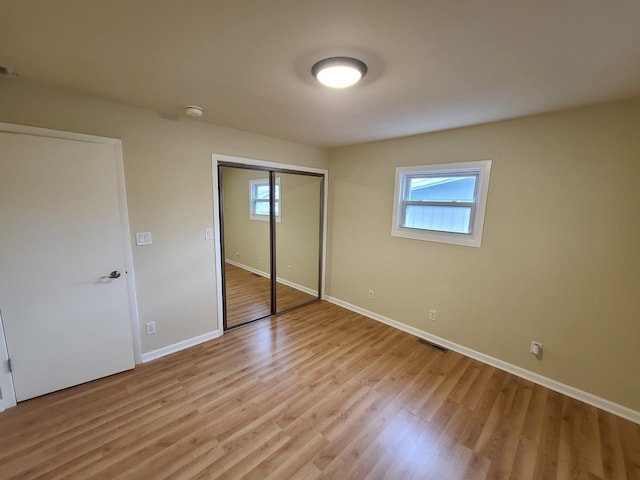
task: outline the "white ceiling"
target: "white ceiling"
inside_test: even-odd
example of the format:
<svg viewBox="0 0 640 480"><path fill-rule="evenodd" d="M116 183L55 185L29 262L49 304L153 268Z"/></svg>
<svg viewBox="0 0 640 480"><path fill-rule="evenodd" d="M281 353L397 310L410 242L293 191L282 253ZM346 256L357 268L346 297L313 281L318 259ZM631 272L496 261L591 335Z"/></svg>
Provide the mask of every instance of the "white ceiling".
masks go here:
<svg viewBox="0 0 640 480"><path fill-rule="evenodd" d="M640 95L640 0L133 0L0 0L0 64L14 66L22 80L53 85L78 92L179 116L185 104L198 104L206 110L202 121L322 146L333 146L451 128ZM313 62L334 55L356 56L369 65L369 73L360 85L338 92L318 85L309 73Z"/></svg>

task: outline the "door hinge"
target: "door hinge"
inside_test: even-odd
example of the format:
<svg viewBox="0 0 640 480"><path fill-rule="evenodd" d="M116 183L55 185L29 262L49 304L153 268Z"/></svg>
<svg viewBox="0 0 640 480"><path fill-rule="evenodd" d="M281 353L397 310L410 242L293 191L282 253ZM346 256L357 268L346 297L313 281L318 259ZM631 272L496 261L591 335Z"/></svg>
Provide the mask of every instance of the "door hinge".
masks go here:
<svg viewBox="0 0 640 480"><path fill-rule="evenodd" d="M9 357L7 360L7 364L9 372L12 373L12 365L11 360Z"/></svg>

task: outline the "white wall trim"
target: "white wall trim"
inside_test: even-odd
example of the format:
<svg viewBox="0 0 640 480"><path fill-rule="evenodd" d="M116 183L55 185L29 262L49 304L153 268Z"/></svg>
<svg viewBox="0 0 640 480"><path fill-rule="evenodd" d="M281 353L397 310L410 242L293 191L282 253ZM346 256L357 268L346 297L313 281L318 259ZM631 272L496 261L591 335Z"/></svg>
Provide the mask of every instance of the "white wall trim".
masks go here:
<svg viewBox="0 0 640 480"><path fill-rule="evenodd" d="M43 128L24 125L0 122L0 131L9 133L79 141L93 143L112 145L116 165L118 196L123 244L123 250L126 275L130 319L132 330L132 346L135 363L142 363L141 345L136 292L129 224L122 146L121 140L112 138ZM0 411L16 405L12 376L5 364L8 357L4 333L0 317L0 344L5 346L0 349L0 360L4 365L0 372L0 384L2 388L2 398L0 402ZM6 398L12 394L12 399ZM12 385L9 391L8 384Z"/></svg>
<svg viewBox="0 0 640 480"><path fill-rule="evenodd" d="M4 334L4 329L2 321L2 316L0 311L0 358L1 362L0 369L0 412L16 405L16 397L12 377L8 367L8 352Z"/></svg>
<svg viewBox="0 0 640 480"><path fill-rule="evenodd" d="M318 293L317 291L310 288L293 282L288 280L281 277L277 277L277 282L278 282L303 292L317 297ZM245 265L233 260L225 259L225 262L248 271L266 278L270 280L270 273L259 270L249 266Z"/></svg>
<svg viewBox="0 0 640 480"><path fill-rule="evenodd" d="M129 221L123 156L121 140L116 140L113 145L116 162L116 167L118 178L117 186L118 190L121 225L123 251L126 273L126 279L129 302L129 312L132 334L135 365L142 363L140 328L137 303L137 296L135 284L135 278Z"/></svg>
<svg viewBox="0 0 640 480"><path fill-rule="evenodd" d="M212 162L212 191L214 246L214 262L216 289L216 301L217 311L216 326L218 331L224 333L224 325L223 327L224 316L222 274L221 249L222 251L221 240L220 215L219 196L219 184L217 160L213 157Z"/></svg>
<svg viewBox="0 0 640 480"><path fill-rule="evenodd" d="M121 141L118 139L65 131L36 127L25 125L15 124L0 122L0 131L4 132L21 134L35 136L82 141L91 143L110 144L116 144Z"/></svg>
<svg viewBox="0 0 640 480"><path fill-rule="evenodd" d="M583 402L638 424L640 424L640 412L634 410L584 391L549 378L501 360L463 346L379 314L330 296L325 296L327 301L372 319L388 325L418 337L443 346L466 356L497 368Z"/></svg>
<svg viewBox="0 0 640 480"><path fill-rule="evenodd" d="M142 362L145 363L197 345L212 340L221 336L222 334L222 330L216 330L192 338L181 341L171 345L142 354Z"/></svg>
<svg viewBox="0 0 640 480"><path fill-rule="evenodd" d="M312 167L308 167L292 164L280 163L232 156L219 154L211 154L216 167L218 162L234 163L242 165L247 165L268 168L301 171L326 175L328 171L325 169L321 169Z"/></svg>
<svg viewBox="0 0 640 480"><path fill-rule="evenodd" d="M276 281L282 284L298 290L304 293L317 297L318 295L318 291L290 281L285 279L281 277L277 277Z"/></svg>
<svg viewBox="0 0 640 480"><path fill-rule="evenodd" d="M229 259L225 259L225 262L243 269L266 278L270 278L270 274L266 272L257 269L240 263Z"/></svg>

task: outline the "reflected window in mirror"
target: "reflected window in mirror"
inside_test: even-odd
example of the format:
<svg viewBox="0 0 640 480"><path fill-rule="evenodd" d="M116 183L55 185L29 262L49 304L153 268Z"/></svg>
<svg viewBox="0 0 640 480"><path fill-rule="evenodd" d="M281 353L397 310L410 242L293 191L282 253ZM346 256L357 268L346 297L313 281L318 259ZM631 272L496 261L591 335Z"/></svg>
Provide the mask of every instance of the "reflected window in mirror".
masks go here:
<svg viewBox="0 0 640 480"><path fill-rule="evenodd" d="M264 179L250 180L250 218L254 220L269 221L270 211L270 192L269 179L265 177ZM275 192L275 214L277 223L281 221L280 194L280 183L279 179L276 179Z"/></svg>

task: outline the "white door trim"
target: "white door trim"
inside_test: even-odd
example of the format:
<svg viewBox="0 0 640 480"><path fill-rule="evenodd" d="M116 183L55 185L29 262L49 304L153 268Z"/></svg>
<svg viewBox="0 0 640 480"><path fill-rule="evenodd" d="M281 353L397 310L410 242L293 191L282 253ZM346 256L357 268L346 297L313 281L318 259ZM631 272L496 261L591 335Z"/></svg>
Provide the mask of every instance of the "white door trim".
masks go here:
<svg viewBox="0 0 640 480"><path fill-rule="evenodd" d="M218 186L218 163L220 162L263 167L269 168L293 170L320 174L324 176L323 207L323 237L321 275L321 284L322 300L326 295L326 270L327 248L327 222L328 200L328 170L291 164L279 163L231 156L213 153L212 156L212 163L214 230L215 265L216 281L216 290L218 317L218 327L221 333L224 333L223 324L222 274L221 265L222 256L221 251L220 226L220 212Z"/></svg>
<svg viewBox="0 0 640 480"><path fill-rule="evenodd" d="M0 412L4 411L4 409L12 407L16 405L16 396L12 376L9 370L8 359L8 352L4 334L4 329L2 321L1 310L0 312L0 357L1 361L0 376Z"/></svg>
<svg viewBox="0 0 640 480"><path fill-rule="evenodd" d="M134 274L128 212L126 197L126 190L121 139L117 139L63 131L0 122L0 132L64 139L100 144L111 145L113 149L113 153L116 164L117 183L123 247L129 305L129 311L132 330L134 359L136 364L142 363L140 335ZM8 369L6 342L2 320L0 315L0 360L2 364L0 371L0 388L2 388L2 398L0 398L0 411L16 405L16 400L12 376Z"/></svg>

